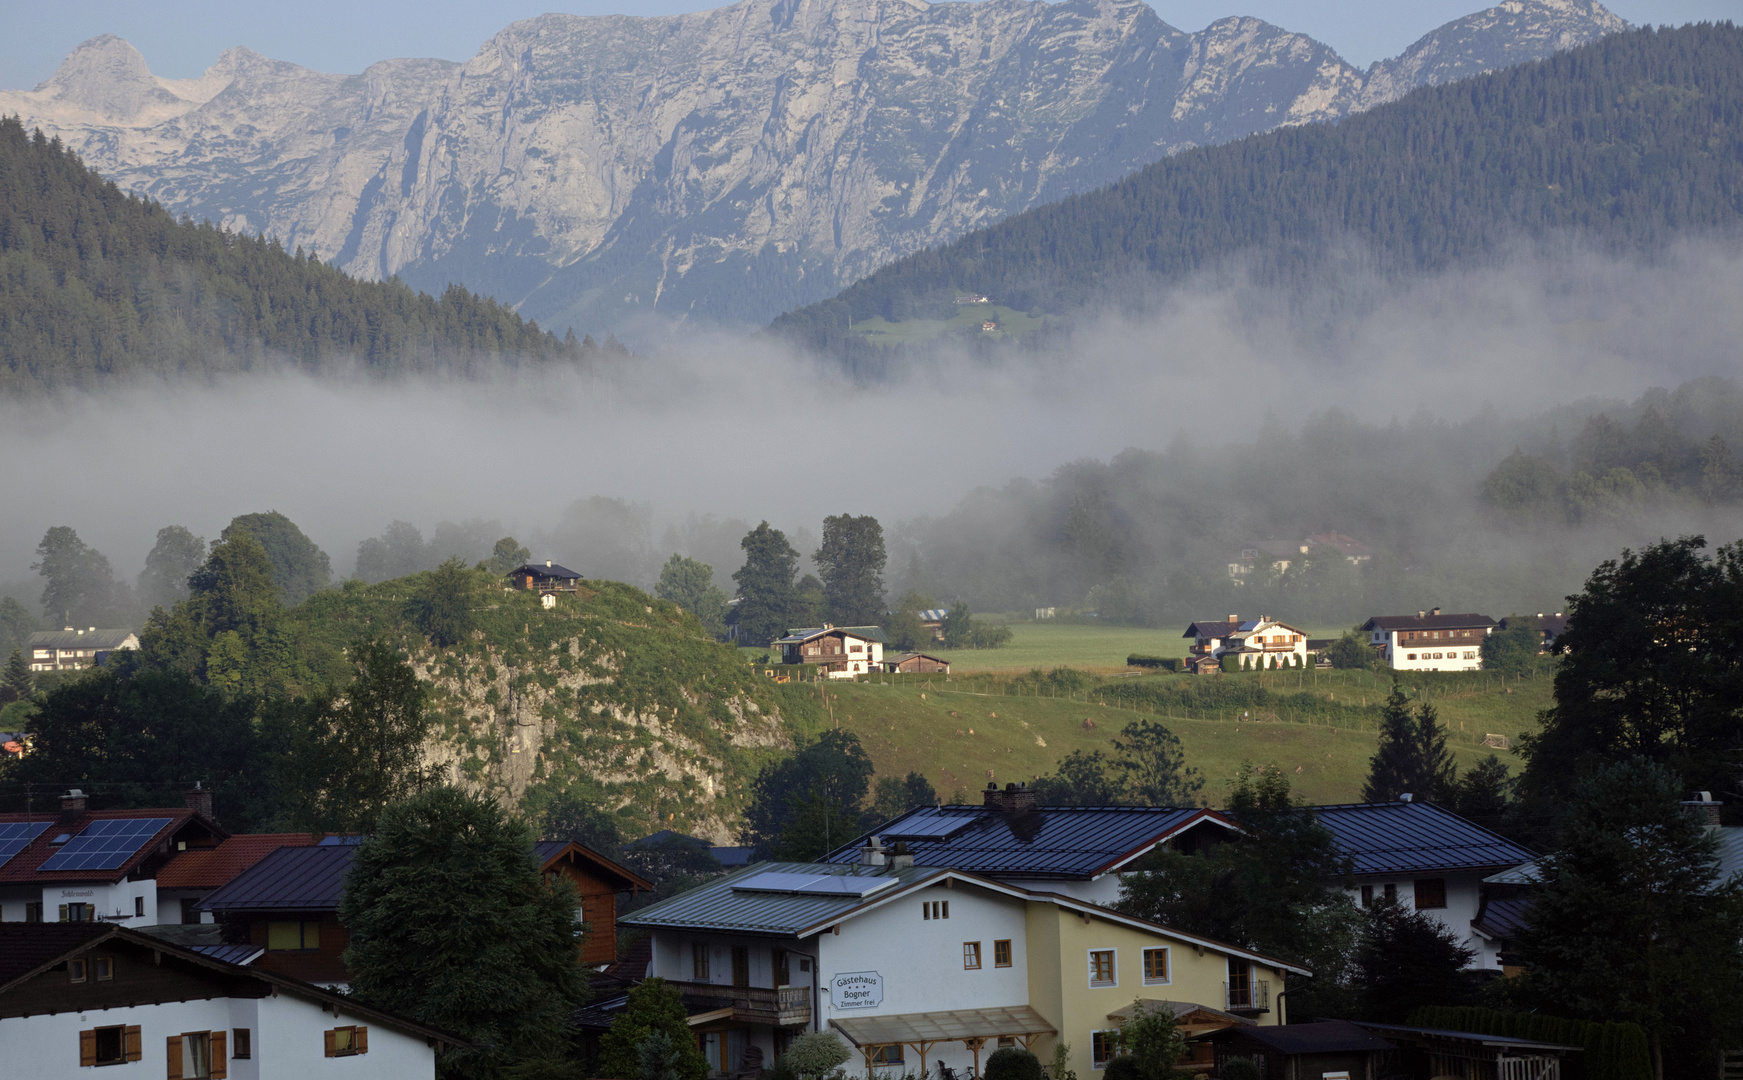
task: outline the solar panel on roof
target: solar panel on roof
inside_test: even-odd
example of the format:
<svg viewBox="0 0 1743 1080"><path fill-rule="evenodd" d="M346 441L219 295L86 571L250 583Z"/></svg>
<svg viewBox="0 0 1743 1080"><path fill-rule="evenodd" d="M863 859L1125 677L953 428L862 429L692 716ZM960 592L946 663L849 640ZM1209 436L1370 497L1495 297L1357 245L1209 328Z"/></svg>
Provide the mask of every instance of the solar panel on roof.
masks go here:
<svg viewBox="0 0 1743 1080"><path fill-rule="evenodd" d="M734 891L773 892L832 897L863 897L897 884L899 879L827 874L808 874L785 872L763 872L733 885Z"/></svg>
<svg viewBox="0 0 1743 1080"><path fill-rule="evenodd" d="M880 835L886 839L923 840L943 841L947 840L974 824L981 818L978 814L957 812L947 813L937 809L918 811L895 823Z"/></svg>
<svg viewBox="0 0 1743 1080"><path fill-rule="evenodd" d="M94 821L41 865L38 871L73 870L106 870L118 868L140 849L142 845L171 822L172 818L149 818L145 819L109 819Z"/></svg>
<svg viewBox="0 0 1743 1080"><path fill-rule="evenodd" d="M52 822L10 822L0 824L0 865L3 865L27 846L38 836L49 828Z"/></svg>

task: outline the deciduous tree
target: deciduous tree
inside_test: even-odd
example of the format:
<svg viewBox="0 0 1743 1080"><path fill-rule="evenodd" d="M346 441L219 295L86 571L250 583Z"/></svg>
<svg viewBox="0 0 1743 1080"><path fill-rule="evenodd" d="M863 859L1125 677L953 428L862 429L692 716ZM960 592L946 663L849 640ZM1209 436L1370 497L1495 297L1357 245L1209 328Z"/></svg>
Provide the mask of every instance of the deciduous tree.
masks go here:
<svg viewBox="0 0 1743 1080"><path fill-rule="evenodd" d="M1507 618L1507 627L1488 634L1479 646L1483 670L1506 675L1522 674L1537 668L1543 642L1542 633L1538 627L1535 618L1514 613Z"/></svg>
<svg viewBox="0 0 1743 1080"><path fill-rule="evenodd" d="M742 842L766 853L798 841L801 834L785 835L790 819L803 810L809 831L811 822L843 843L857 835L863 824L858 814L875 768L854 732L831 730L790 757L765 766L753 783L751 801L741 833ZM809 844L810 831L803 834Z"/></svg>
<svg viewBox="0 0 1743 1080"><path fill-rule="evenodd" d="M1204 780L1195 768L1187 766L1178 738L1162 723L1154 719L1142 718L1130 722L1112 742L1115 762L1126 797L1138 805L1161 806L1180 806L1195 805Z"/></svg>
<svg viewBox="0 0 1743 1080"><path fill-rule="evenodd" d="M82 541L70 526L57 526L49 528L35 551L39 559L31 567L46 580L41 600L42 606L52 625L90 626L115 624L124 616L129 605L124 588L116 581L108 559Z"/></svg>
<svg viewBox="0 0 1743 1080"><path fill-rule="evenodd" d="M585 996L587 979L578 961L577 897L566 878L542 875L529 828L490 797L472 795L451 787L437 787L386 809L352 860L338 914L350 937L344 957L353 995L360 1001L465 1037L471 1046L443 1054L438 1065L443 1078L493 1078L509 1065L560 1058L569 1045L568 1015Z"/></svg>
<svg viewBox="0 0 1743 1080"><path fill-rule="evenodd" d="M763 521L740 541L746 557L744 564L732 577L738 586L740 603L735 614L739 642L759 646L785 634L797 599L794 586L799 556L782 532Z"/></svg>
<svg viewBox="0 0 1743 1080"><path fill-rule="evenodd" d="M286 607L294 606L331 582L330 558L285 515L275 510L262 513L247 514L235 517L220 536L227 541L238 531L248 531L265 550L271 563L273 580L280 591L280 600Z"/></svg>
<svg viewBox="0 0 1743 1080"><path fill-rule="evenodd" d="M1407 910L1394 898L1382 896L1367 908L1356 955L1354 974L1365 1017L1376 1022L1404 1023L1412 1010L1425 1005L1463 1005L1473 1002L1476 987L1466 967L1474 956L1443 923L1419 911Z"/></svg>
<svg viewBox="0 0 1743 1080"><path fill-rule="evenodd" d="M713 566L674 553L662 568L655 592L659 598L671 601L695 615L709 633L722 638L725 632L724 620L728 599L722 590L713 584Z"/></svg>
<svg viewBox="0 0 1743 1080"><path fill-rule="evenodd" d="M158 530L155 545L148 555L137 582L137 599L144 610L159 607L169 608L189 596L189 578L204 563L207 553L205 539L196 536L183 526L173 525Z"/></svg>
<svg viewBox="0 0 1743 1080"><path fill-rule="evenodd" d="M842 514L824 518L821 544L813 556L822 583L825 617L836 625L847 626L881 625L886 619L883 574L887 560L882 527L877 519L868 515L858 517Z"/></svg>
<svg viewBox="0 0 1743 1080"><path fill-rule="evenodd" d="M1575 780L1558 847L1538 863L1541 880L1533 889L1529 924L1520 936L1519 949L1531 990L1546 1011L1591 1019L1631 1021L1648 1031L1658 1077L1711 1075L1721 1048L1736 1047L1743 1038L1743 1020L1735 1007L1743 991L1743 882L1720 880L1716 838L1678 803L1685 791L1673 770L1641 756L1591 767Z"/></svg>
<svg viewBox="0 0 1743 1080"><path fill-rule="evenodd" d="M424 576L407 604L407 614L436 647L444 649L463 640L472 630L472 609L473 573L459 557L451 557Z"/></svg>
<svg viewBox="0 0 1743 1080"><path fill-rule="evenodd" d="M531 551L510 536L499 539L496 543L487 565L494 574L503 575L516 568L529 562L531 558Z"/></svg>

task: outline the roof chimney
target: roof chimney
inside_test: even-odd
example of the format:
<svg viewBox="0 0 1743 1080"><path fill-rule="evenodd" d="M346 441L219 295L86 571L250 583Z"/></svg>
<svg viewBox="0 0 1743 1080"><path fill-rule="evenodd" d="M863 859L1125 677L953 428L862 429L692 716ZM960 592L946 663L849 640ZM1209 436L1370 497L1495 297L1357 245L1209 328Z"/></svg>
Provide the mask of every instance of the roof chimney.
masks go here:
<svg viewBox="0 0 1743 1080"><path fill-rule="evenodd" d="M1399 794L1398 802L1409 803L1413 802L1413 793L1407 792Z"/></svg>
<svg viewBox="0 0 1743 1080"><path fill-rule="evenodd" d="M1432 609L1431 614L1435 616L1441 615L1442 610L1439 606Z"/></svg>
<svg viewBox="0 0 1743 1080"><path fill-rule="evenodd" d="M1428 612L1419 609L1417 618L1426 618Z"/></svg>
<svg viewBox="0 0 1743 1080"><path fill-rule="evenodd" d="M1682 801L1682 806L1691 813L1708 829L1717 829L1720 825L1721 804L1714 800L1710 791L1697 791L1690 799Z"/></svg>
<svg viewBox="0 0 1743 1080"><path fill-rule="evenodd" d="M1239 621L1238 613L1230 613L1228 616L1227 621L1231 623L1235 623Z"/></svg>
<svg viewBox="0 0 1743 1080"><path fill-rule="evenodd" d="M548 559L546 562L546 566L549 568L553 566L553 561Z"/></svg>
<svg viewBox="0 0 1743 1080"><path fill-rule="evenodd" d="M213 803L212 794L209 789L203 789L202 782L196 781L195 787L183 793L186 807L208 819L213 819Z"/></svg>
<svg viewBox="0 0 1743 1080"><path fill-rule="evenodd" d="M1538 612L1535 616L1536 618L1541 619L1544 617L1544 613Z"/></svg>
<svg viewBox="0 0 1743 1080"><path fill-rule="evenodd" d="M908 848L905 840L897 840L892 851L888 864L891 869L900 869L912 867L914 863L914 857Z"/></svg>
<svg viewBox="0 0 1743 1080"><path fill-rule="evenodd" d="M872 866L884 866L886 862L886 853L881 843L880 837L874 834L869 839L866 845L861 848L861 861L863 865Z"/></svg>
<svg viewBox="0 0 1743 1080"><path fill-rule="evenodd" d="M1038 796L1026 784L1010 783L1001 791L995 782L989 782L983 794L983 806L989 809L995 809L1007 814L1017 814L1036 809L1038 805Z"/></svg>
<svg viewBox="0 0 1743 1080"><path fill-rule="evenodd" d="M71 788L60 799L61 806L59 820L64 823L73 821L85 814L87 803L87 796L81 789Z"/></svg>

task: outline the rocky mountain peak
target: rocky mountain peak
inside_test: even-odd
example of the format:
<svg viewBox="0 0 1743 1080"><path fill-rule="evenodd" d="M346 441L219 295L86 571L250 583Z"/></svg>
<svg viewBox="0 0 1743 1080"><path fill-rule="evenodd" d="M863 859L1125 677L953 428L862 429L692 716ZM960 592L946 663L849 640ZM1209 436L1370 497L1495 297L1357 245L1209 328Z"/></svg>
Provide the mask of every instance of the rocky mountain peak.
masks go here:
<svg viewBox="0 0 1743 1080"><path fill-rule="evenodd" d="M36 92L75 108L118 120L132 118L165 95L141 53L127 41L113 34L104 34L81 43L62 62L51 77L36 88Z"/></svg>

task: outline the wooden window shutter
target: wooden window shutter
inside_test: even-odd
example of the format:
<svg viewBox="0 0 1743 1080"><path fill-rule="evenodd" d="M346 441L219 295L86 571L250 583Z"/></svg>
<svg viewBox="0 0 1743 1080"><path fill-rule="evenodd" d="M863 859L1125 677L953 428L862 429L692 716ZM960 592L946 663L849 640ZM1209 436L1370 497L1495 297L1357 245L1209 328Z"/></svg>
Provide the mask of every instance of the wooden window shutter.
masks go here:
<svg viewBox="0 0 1743 1080"><path fill-rule="evenodd" d="M359 1026L355 1028L353 1039L353 1043L356 1053L363 1054L368 1052L367 1027L363 1026Z"/></svg>
<svg viewBox="0 0 1743 1080"><path fill-rule="evenodd" d="M214 1080L227 1080L227 1031L214 1031L209 1033L210 1061L210 1077Z"/></svg>
<svg viewBox="0 0 1743 1080"><path fill-rule="evenodd" d="M324 1056L330 1058L336 1056L336 1032L331 1029L324 1032Z"/></svg>
<svg viewBox="0 0 1743 1080"><path fill-rule="evenodd" d="M183 1052L183 1039L179 1034L166 1038L167 1080L182 1080Z"/></svg>
<svg viewBox="0 0 1743 1080"><path fill-rule="evenodd" d="M95 1067L95 1029L81 1030L79 1036L79 1054L81 1067Z"/></svg>
<svg viewBox="0 0 1743 1080"><path fill-rule="evenodd" d="M127 1062L139 1062L142 1057L142 1034L140 1025L129 1025L124 1028L124 1053Z"/></svg>

